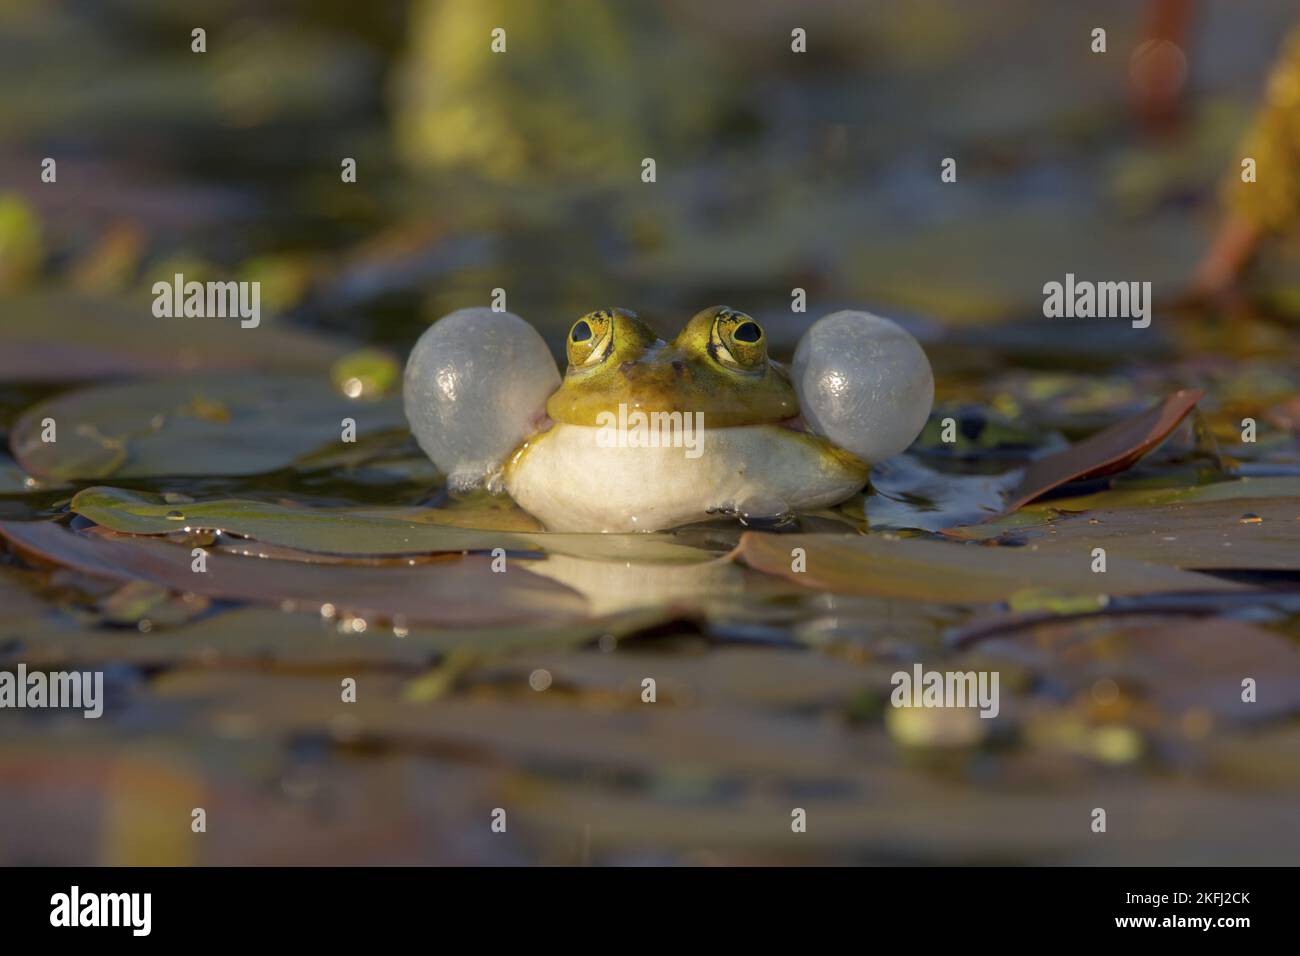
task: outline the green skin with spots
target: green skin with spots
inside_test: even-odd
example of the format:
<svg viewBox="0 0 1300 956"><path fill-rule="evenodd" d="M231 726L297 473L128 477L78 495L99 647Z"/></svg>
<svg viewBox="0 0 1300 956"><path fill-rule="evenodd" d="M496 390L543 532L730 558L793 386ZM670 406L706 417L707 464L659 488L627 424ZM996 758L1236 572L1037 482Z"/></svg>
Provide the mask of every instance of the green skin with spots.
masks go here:
<svg viewBox="0 0 1300 956"><path fill-rule="evenodd" d="M561 386L547 402L547 414L557 422L595 426L602 412L617 413L621 404L631 411L701 413L708 428L779 423L799 416L799 403L784 367L768 358L764 332L749 316L721 306L699 312L670 344L661 339L632 313L622 310L602 310L583 317L571 328L567 344L569 367Z"/></svg>

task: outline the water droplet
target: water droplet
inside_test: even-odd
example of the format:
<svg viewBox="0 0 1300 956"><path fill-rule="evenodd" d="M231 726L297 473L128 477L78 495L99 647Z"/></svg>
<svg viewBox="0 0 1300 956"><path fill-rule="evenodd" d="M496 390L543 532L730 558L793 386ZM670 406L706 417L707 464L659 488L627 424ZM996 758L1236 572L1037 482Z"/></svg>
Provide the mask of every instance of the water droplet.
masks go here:
<svg viewBox="0 0 1300 956"><path fill-rule="evenodd" d="M797 518L785 502L773 497L751 496L740 503L735 509L737 517L745 527L773 530L792 525Z"/></svg>

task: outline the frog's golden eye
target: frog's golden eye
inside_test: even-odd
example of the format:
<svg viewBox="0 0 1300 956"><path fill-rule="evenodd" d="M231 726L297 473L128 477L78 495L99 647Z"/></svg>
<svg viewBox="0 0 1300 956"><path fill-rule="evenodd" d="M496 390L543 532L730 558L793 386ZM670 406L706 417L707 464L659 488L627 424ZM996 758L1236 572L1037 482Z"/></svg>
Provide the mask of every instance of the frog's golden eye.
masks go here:
<svg viewBox="0 0 1300 956"><path fill-rule="evenodd" d="M566 351L570 365L575 368L599 364L611 353L613 346L614 314L607 310L600 310L584 316L573 325L568 335Z"/></svg>
<svg viewBox="0 0 1300 956"><path fill-rule="evenodd" d="M760 371L766 367L768 359L764 333L760 325L747 314L726 309L716 315L710 339L710 353L723 365L743 371Z"/></svg>

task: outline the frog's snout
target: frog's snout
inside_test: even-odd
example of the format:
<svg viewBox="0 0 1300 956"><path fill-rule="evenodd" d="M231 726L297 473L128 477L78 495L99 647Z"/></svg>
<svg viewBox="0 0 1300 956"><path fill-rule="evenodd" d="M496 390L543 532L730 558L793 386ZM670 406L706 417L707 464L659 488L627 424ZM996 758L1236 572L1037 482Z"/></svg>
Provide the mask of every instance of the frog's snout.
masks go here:
<svg viewBox="0 0 1300 956"><path fill-rule="evenodd" d="M800 403L801 414L815 432L868 463L877 463L903 452L922 431L933 403L934 379L928 359L916 339L895 322L869 313L845 310L828 315L814 323L799 342L792 365L793 384Z"/></svg>

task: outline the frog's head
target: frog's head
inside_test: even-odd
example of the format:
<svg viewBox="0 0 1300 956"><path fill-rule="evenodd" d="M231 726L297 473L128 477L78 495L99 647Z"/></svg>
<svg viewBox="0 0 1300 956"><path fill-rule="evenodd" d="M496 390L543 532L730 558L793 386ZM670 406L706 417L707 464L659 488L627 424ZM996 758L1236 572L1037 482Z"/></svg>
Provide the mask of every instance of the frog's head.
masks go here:
<svg viewBox="0 0 1300 956"><path fill-rule="evenodd" d="M923 428L933 400L933 379L926 355L912 336L891 321L860 311L840 311L814 322L799 342L790 371L770 359L763 327L749 315L720 305L697 313L671 343L662 340L632 312L612 308L589 313L571 325L566 340L567 370L562 380L539 333L519 317L486 309L464 309L444 317L423 334L407 362L404 391L407 416L420 445L456 485L472 485L498 469L511 452L555 421L576 425L599 426L601 413L627 411L701 413L707 429L786 423L802 428L866 463L879 462L903 451Z"/></svg>
<svg viewBox="0 0 1300 956"><path fill-rule="evenodd" d="M621 404L629 411L702 413L706 427L727 427L778 422L798 415L798 401L785 370L768 357L764 331L752 317L721 305L696 314L671 344L661 340L631 312L605 309L580 318L570 330L566 344L569 366L562 384L546 405L551 418L572 424L596 425L601 412L617 412Z"/></svg>

